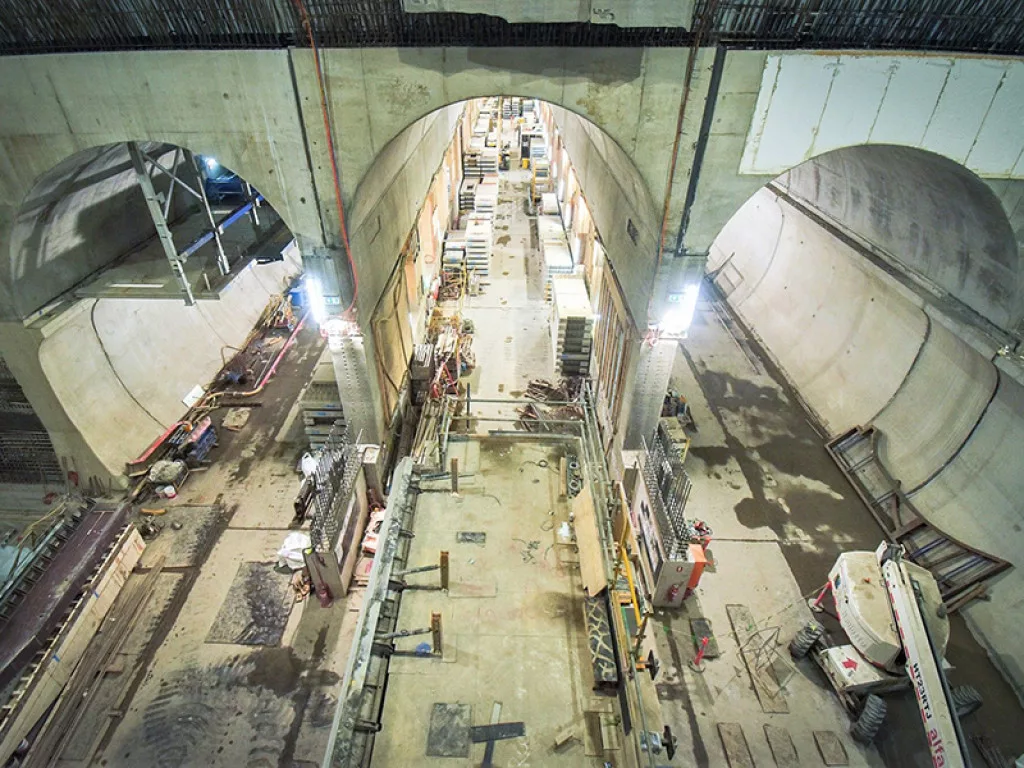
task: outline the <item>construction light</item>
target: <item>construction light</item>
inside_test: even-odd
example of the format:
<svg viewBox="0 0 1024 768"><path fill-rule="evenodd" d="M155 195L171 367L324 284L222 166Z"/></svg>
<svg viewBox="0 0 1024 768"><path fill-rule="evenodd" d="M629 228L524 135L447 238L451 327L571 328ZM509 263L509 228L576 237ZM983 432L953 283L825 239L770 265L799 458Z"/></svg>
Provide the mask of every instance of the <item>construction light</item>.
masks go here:
<svg viewBox="0 0 1024 768"><path fill-rule="evenodd" d="M326 306L321 286L319 282L315 277L307 276L304 280L304 284L307 302L313 317L318 326L324 323L327 317Z"/></svg>
<svg viewBox="0 0 1024 768"><path fill-rule="evenodd" d="M219 165L216 159L212 157L205 157L205 164L208 171L212 173L214 171L219 167Z"/></svg>
<svg viewBox="0 0 1024 768"><path fill-rule="evenodd" d="M662 319L660 326L661 333L668 336L683 336L691 325L695 311L700 289L700 283L693 283L684 287L681 293L672 294L668 297L669 307Z"/></svg>

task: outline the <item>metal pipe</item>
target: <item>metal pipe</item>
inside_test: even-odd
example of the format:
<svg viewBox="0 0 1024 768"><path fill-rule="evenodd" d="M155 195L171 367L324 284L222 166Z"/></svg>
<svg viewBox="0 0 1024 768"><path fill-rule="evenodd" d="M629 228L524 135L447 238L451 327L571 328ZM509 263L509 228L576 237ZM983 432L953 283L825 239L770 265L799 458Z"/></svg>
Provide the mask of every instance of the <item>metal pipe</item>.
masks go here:
<svg viewBox="0 0 1024 768"><path fill-rule="evenodd" d="M253 208L257 200L263 200L263 196L258 194L253 200L243 204L225 216L219 223L211 221L212 229L199 236L183 250L179 254L180 258L185 259L193 255L204 245L208 243L236 222Z"/></svg>
<svg viewBox="0 0 1024 768"><path fill-rule="evenodd" d="M655 273L659 270L663 259L664 243L667 231L674 180L678 160L678 156L697 58L699 54L701 42L713 18L717 0L708 0L708 4L697 20L684 74L684 82L679 107L664 201L661 225L657 246ZM653 292L648 302L648 313L654 296Z"/></svg>

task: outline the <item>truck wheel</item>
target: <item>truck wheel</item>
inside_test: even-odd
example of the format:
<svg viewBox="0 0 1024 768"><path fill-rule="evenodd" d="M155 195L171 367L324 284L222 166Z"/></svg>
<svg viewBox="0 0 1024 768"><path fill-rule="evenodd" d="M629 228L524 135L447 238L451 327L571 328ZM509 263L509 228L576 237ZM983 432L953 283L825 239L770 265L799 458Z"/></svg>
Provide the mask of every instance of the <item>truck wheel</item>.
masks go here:
<svg viewBox="0 0 1024 768"><path fill-rule="evenodd" d="M983 702L981 694L972 685L959 685L951 688L951 694L957 716L961 718L965 717L975 712L982 706Z"/></svg>
<svg viewBox="0 0 1024 768"><path fill-rule="evenodd" d="M824 633L824 629L819 623L812 621L800 629L790 642L789 647L790 654L793 659L798 660L806 657L811 649Z"/></svg>
<svg viewBox="0 0 1024 768"><path fill-rule="evenodd" d="M881 697L874 694L868 694L865 699L861 712L851 729L851 734L856 741L865 744L869 744L873 741L885 719L887 708L885 701Z"/></svg>

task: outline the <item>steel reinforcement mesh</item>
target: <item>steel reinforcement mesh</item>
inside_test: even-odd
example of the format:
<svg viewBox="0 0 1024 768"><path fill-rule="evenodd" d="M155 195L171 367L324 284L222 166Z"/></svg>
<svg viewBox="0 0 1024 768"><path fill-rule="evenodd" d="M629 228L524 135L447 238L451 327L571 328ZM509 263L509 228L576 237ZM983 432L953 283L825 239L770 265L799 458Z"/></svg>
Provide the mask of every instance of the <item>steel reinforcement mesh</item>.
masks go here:
<svg viewBox="0 0 1024 768"><path fill-rule="evenodd" d="M1017 0L818 0L698 0L695 17L713 20L703 44L723 43L748 47L783 48L890 48L1019 54L1024 52L1024 3ZM87 4L74 0L0 0L0 54L101 50L195 48L274 48L308 43L293 0L91 0ZM319 45L333 47L392 46L491 46L621 47L690 45L691 37L687 29L659 27L620 27L610 24L570 23L509 23L499 17L479 14L403 12L401 0L307 0L305 4Z"/></svg>
<svg viewBox="0 0 1024 768"><path fill-rule="evenodd" d="M0 482L52 484L63 482L63 473L48 434L5 362L0 358Z"/></svg>

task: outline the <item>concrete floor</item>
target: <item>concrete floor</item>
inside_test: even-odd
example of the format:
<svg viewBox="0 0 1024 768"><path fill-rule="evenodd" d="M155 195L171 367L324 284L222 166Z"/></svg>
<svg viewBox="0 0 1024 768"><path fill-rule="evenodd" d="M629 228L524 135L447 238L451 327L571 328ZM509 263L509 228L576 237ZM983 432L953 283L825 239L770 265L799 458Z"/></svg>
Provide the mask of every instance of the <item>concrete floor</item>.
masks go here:
<svg viewBox="0 0 1024 768"><path fill-rule="evenodd" d="M811 616L802 599L824 583L828 570L841 550L874 549L883 536L823 447L824 438L808 418L793 391L756 342L727 322L723 307L701 301L688 339L681 344L672 375L672 386L687 396L697 425L686 467L693 483L688 514L704 518L714 528L715 571L705 576L690 611L710 618L720 641L730 630L722 609L727 602L747 603L766 626L778 625L785 641ZM737 687L747 687L747 680L733 677L739 661L728 653L710 663L704 676L693 674L684 664L694 654L686 613L662 615L661 645L673 663L661 690L666 717L697 728L701 737L690 741L694 762L703 765L720 765L719 742L713 727L722 706L732 709ZM981 713L965 721L967 733L986 733L1008 756L1024 752L1021 711L1015 696L966 630L961 619L955 615L947 657L954 666L951 682L975 684L987 701ZM828 727L842 734L847 744L845 715L836 716L837 706L818 669L801 663L791 693L800 680L811 682L789 698L793 714L766 718L754 710L744 726L756 760L771 764L760 725L779 720L790 730L800 754L816 756L809 731ZM886 766L930 766L916 704L910 691L889 699L889 717L876 745ZM859 753L863 760L877 762L873 753ZM821 708L805 706L816 701Z"/></svg>
<svg viewBox="0 0 1024 768"><path fill-rule="evenodd" d="M463 314L475 323L473 347L478 357L478 367L466 380L474 398L498 399L522 396L529 381L536 378L554 380L554 363L549 319L551 308L544 298L544 268L542 256L534 244L536 240L535 221L528 213L526 206L529 189L530 171L513 170L502 174L499 199L494 221L494 246L490 268L490 279L481 295L466 298ZM514 407L498 405L480 405L473 412L498 417L515 417ZM498 428L502 425L483 423L483 428Z"/></svg>
<svg viewBox="0 0 1024 768"><path fill-rule="evenodd" d="M152 542L142 565L151 565L159 554L169 557L150 613L134 634L158 640L144 679L132 695L120 722L97 756L97 765L166 768L182 766L312 766L321 764L334 707L334 693L349 647L359 600L341 601L324 610L315 599L294 605L280 645L258 646L207 642L207 637L241 562L274 562L292 516L291 501L299 483L294 464L303 447L301 418L295 423L293 403L317 360L323 344L315 330L303 330L241 433L222 430L210 469L192 475L179 498L167 505L166 522L177 519L185 525L179 532L168 527ZM140 654L146 642L133 642ZM287 582L288 573L272 576Z"/></svg>
<svg viewBox="0 0 1024 768"><path fill-rule="evenodd" d="M406 591L402 598L398 629L428 626L432 610L443 613L444 651L442 658L393 657L391 662L380 735L376 737L372 766L479 765L484 753L483 744L471 745L466 758L432 757L426 754L431 713L434 703L470 704L472 726L490 723L494 702L501 702L500 722L524 721L526 737L496 743L495 765L526 765L601 766L603 760L585 755L583 743L577 740L556 752L552 747L557 731L582 719L584 710L595 708L579 577L571 544L558 538L558 526L568 519L567 503L558 500L557 476L549 467L556 466L561 453L557 448L513 439L492 438L452 444L467 472L473 473L454 498L445 484L419 495L415 513L409 566L436 562L440 550L450 551L451 585L447 595L437 591ZM457 532L486 532L485 543L458 543ZM413 650L418 639L399 641L398 649ZM437 583L429 574L422 577L422 583ZM546 459L549 468L536 465Z"/></svg>

